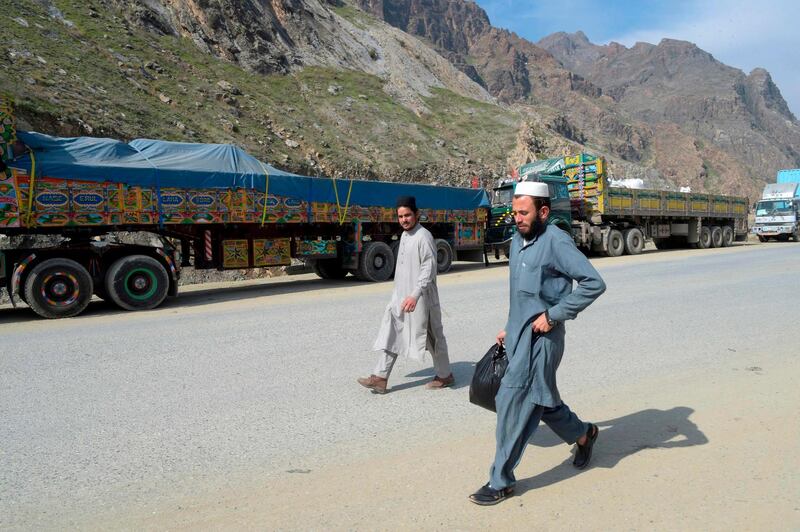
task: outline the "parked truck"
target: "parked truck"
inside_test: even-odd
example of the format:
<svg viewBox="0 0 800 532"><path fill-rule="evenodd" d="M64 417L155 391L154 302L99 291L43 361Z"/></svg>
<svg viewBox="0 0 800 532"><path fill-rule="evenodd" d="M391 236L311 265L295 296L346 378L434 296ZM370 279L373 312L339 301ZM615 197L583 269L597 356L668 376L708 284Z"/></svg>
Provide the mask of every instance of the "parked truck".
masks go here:
<svg viewBox="0 0 800 532"><path fill-rule="evenodd" d="M498 257L501 251L507 254L509 242L515 230L511 204L515 182L523 180L537 180L548 184L551 198L551 223L570 233L580 248L610 256L642 253L646 239L652 239L658 249L681 247L705 248L729 246L735 241L745 240L747 236L747 199L743 197L661 190L628 188L612 185L606 174L606 161L601 157L583 153L574 156L546 159L521 166L514 177L501 181L493 191L492 204L487 227L487 249Z"/></svg>
<svg viewBox="0 0 800 532"><path fill-rule="evenodd" d="M781 182L765 185L761 199L756 205L755 219L752 231L762 243L772 238L779 241L788 241L791 237L796 243L800 238L800 171L782 171L777 174ZM794 177L796 181L788 180L793 176L788 172L795 172Z"/></svg>
<svg viewBox="0 0 800 532"><path fill-rule="evenodd" d="M436 238L438 271L447 271L454 259L484 261L484 229L489 202L485 190L464 188L300 176L279 170L230 145L191 144L139 139L127 143L109 139L52 137L38 133L15 131L8 106L0 102L0 124L5 124L0 145L0 234L38 243L34 246L22 245L0 250L0 285L6 288L13 304L20 298L43 318L73 317L84 310L94 294L127 310L151 309L161 304L168 295L177 295L181 266L218 270L289 265L294 258L306 261L321 278L342 278L350 273L365 281L382 281L392 277L400 233L394 204L398 195L416 195L422 222ZM159 241L157 245L119 243L121 231L153 234Z"/></svg>

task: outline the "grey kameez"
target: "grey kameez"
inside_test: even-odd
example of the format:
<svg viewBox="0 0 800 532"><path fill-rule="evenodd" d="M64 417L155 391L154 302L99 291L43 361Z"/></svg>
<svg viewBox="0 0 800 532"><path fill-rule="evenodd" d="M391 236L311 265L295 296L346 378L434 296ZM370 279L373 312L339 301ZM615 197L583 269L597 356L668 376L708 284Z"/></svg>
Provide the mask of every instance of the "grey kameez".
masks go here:
<svg viewBox="0 0 800 532"><path fill-rule="evenodd" d="M438 358L442 357L447 358L447 346L443 331L440 303L436 281L436 252L434 240L430 232L418 223L413 229L403 232L400 241L392 297L385 310L378 335L373 346L373 350L380 350L422 361L426 352ZM411 312L403 312L401 308L404 299L409 296L415 297L417 301L415 310Z"/></svg>
<svg viewBox="0 0 800 532"><path fill-rule="evenodd" d="M519 233L513 237L510 252L510 302L505 341L509 364L496 399L497 407L497 448L490 481L492 488L501 489L515 483L513 472L528 440L534 432L540 420L544 420L565 442L572 443L586 432L588 425L580 421L561 400L556 381L556 371L563 355L565 332L563 321L574 318L604 292L605 284L600 276L566 233L557 227L548 225L542 234L526 243ZM551 319L560 322L552 330L535 338L531 323L546 309ZM573 280L578 283L573 291Z"/></svg>

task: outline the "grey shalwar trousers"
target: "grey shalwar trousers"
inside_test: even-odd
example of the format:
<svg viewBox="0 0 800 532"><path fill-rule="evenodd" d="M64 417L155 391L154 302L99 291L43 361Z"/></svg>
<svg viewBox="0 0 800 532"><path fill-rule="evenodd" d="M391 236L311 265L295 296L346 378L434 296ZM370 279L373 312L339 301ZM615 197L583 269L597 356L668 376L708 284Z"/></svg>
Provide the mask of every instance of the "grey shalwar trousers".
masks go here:
<svg viewBox="0 0 800 532"><path fill-rule="evenodd" d="M501 385L496 397L497 416L496 439L496 452L495 459L490 471L490 486L494 489L501 489L515 485L516 480L513 472L520 460L529 440L534 434L541 420L566 443L573 444L588 431L589 424L582 421L562 402L559 406L552 408L532 403L528 395L529 389L522 387L506 387Z"/></svg>
<svg viewBox="0 0 800 532"><path fill-rule="evenodd" d="M399 355L386 350L383 350L379 356L373 374L379 377L388 379L395 363ZM435 373L440 378L446 378L451 374L449 358L446 348L443 350L432 350L432 355Z"/></svg>

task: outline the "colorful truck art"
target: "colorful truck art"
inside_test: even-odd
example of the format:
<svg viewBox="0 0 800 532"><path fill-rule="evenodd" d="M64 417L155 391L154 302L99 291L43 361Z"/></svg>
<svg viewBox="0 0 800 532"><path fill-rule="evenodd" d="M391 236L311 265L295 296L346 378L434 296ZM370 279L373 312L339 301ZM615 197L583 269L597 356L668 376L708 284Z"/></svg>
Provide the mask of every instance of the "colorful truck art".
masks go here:
<svg viewBox="0 0 800 532"><path fill-rule="evenodd" d="M396 222L395 208L354 205L341 206L329 203L314 202L309 203L295 198L268 194L264 209L265 194L254 190L235 190L151 189L117 183L99 183L65 179L36 178L31 199L31 177L17 169L11 168L11 178L0 179L0 226L29 228L91 225L98 226L121 226L162 224L255 223L283 224L300 223ZM473 224L484 221L486 213L482 210L425 209L421 214L424 222ZM459 240L479 242L479 228L464 225Z"/></svg>

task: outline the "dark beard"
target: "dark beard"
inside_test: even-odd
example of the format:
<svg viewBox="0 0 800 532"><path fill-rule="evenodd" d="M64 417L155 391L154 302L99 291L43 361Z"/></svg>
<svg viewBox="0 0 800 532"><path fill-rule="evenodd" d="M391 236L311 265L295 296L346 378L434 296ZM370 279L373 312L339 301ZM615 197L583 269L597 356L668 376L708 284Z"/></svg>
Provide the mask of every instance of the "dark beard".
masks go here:
<svg viewBox="0 0 800 532"><path fill-rule="evenodd" d="M531 227L530 231L526 232L519 231L521 235L525 240L530 241L538 236L543 233L547 224L538 219L535 219Z"/></svg>

